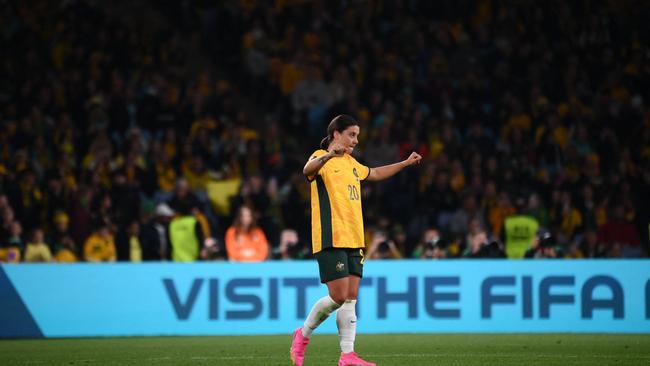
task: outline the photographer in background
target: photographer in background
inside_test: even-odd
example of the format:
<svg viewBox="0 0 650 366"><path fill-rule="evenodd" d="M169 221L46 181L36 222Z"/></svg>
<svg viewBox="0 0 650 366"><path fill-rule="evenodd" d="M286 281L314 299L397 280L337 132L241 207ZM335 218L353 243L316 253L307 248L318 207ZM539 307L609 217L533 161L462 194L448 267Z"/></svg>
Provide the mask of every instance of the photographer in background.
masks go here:
<svg viewBox="0 0 650 366"><path fill-rule="evenodd" d="M425 244L423 253L421 255L421 259L429 259L434 260L445 259L448 257L448 253L447 249L446 242L442 241L443 240L439 240L434 242L428 242Z"/></svg>
<svg viewBox="0 0 650 366"><path fill-rule="evenodd" d="M398 259L402 258L402 255L395 244L395 242L391 239L388 236L385 232L381 230L376 230L373 236L372 242L365 256L371 259Z"/></svg>
<svg viewBox="0 0 650 366"><path fill-rule="evenodd" d="M429 228L424 231L422 238L422 240L414 249L411 256L412 258L431 259L444 259L448 257L446 242L442 239L439 231L435 228Z"/></svg>
<svg viewBox="0 0 650 366"><path fill-rule="evenodd" d="M274 257L284 260L301 259L306 259L310 257L311 253L305 243L300 241L297 231L292 229L284 229L280 235L280 243L277 249L274 250Z"/></svg>
<svg viewBox="0 0 650 366"><path fill-rule="evenodd" d="M486 231L482 230L477 232L470 237L470 245L465 250L462 255L463 258L482 259L486 259L505 258L506 256L502 246L498 241L488 237Z"/></svg>
<svg viewBox="0 0 650 366"><path fill-rule="evenodd" d="M201 259L215 261L227 260L227 256L225 251L222 245L218 239L212 237L204 239L204 245L201 251L200 255Z"/></svg>
<svg viewBox="0 0 650 366"><path fill-rule="evenodd" d="M539 229L532 245L524 254L524 259L545 258L564 258L564 251L562 247L558 246L555 239L552 235L551 232L545 229Z"/></svg>

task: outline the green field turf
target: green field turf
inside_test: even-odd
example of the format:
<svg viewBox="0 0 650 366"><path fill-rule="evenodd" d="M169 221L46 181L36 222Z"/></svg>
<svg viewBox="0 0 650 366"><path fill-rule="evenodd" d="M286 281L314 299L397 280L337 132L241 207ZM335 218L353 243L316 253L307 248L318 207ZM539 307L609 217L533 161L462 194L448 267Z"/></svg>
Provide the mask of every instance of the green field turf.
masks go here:
<svg viewBox="0 0 650 366"><path fill-rule="evenodd" d="M356 350L364 357L381 365L518 365L650 365L650 335L577 335L567 334L523 335L449 334L423 335L370 335L360 334L357 338ZM0 365L170 365L290 365L288 353L290 340L288 336L221 337L172 337L30 340L0 340ZM305 365L335 365L338 358L338 337L333 335L315 335L308 349Z"/></svg>

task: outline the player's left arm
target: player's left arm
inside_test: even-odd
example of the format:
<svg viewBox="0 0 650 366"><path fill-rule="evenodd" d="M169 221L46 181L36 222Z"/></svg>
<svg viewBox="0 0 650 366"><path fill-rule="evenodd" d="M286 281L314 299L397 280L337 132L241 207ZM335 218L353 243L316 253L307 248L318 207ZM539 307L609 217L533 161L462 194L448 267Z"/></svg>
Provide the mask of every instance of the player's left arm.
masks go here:
<svg viewBox="0 0 650 366"><path fill-rule="evenodd" d="M386 179L394 175L406 167L416 164L419 164L422 158L421 155L416 152L412 152L408 158L400 162L388 165L372 168L366 180L374 181L378 181Z"/></svg>

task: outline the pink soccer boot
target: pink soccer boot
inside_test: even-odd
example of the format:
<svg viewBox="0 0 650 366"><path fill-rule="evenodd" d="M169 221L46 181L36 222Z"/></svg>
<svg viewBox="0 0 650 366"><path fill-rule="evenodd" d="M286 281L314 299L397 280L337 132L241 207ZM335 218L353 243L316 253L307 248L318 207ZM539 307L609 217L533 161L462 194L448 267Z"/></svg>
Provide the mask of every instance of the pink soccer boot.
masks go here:
<svg viewBox="0 0 650 366"><path fill-rule="evenodd" d="M306 349L309 343L310 339L303 336L301 326L294 331L293 336L292 342L290 350L290 355L293 365L298 366L302 366Z"/></svg>
<svg viewBox="0 0 650 366"><path fill-rule="evenodd" d="M354 352L350 352L348 353L342 353L338 362L338 366L376 366L375 363L368 362L362 359Z"/></svg>

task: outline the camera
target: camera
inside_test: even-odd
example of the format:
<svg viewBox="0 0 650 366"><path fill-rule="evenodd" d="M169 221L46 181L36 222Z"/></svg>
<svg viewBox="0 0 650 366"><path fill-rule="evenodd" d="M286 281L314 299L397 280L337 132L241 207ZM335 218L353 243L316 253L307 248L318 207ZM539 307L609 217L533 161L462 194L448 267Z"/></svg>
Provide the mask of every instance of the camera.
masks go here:
<svg viewBox="0 0 650 366"><path fill-rule="evenodd" d="M537 236L539 240L539 246L543 248L547 248L554 247L556 243L555 244L555 239L550 231L549 231L545 229L541 229L537 231Z"/></svg>
<svg viewBox="0 0 650 366"><path fill-rule="evenodd" d="M389 244L387 240L384 241L378 244L377 251L381 253L385 253L389 251L390 249Z"/></svg>
<svg viewBox="0 0 650 366"><path fill-rule="evenodd" d="M444 248L446 245L447 244L440 239L442 238L436 237L426 242L425 243L425 248L428 249L432 250L437 247L440 248Z"/></svg>
<svg viewBox="0 0 650 366"><path fill-rule="evenodd" d="M506 258L505 254L501 245L498 241L494 240L489 240L484 243L478 251L478 252L473 255L473 257L478 258Z"/></svg>
<svg viewBox="0 0 650 366"><path fill-rule="evenodd" d="M293 242L289 242L287 246L287 252L290 257L294 258L301 254L302 248L303 246L297 241Z"/></svg>

